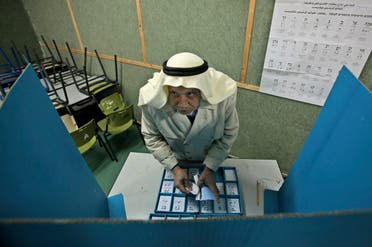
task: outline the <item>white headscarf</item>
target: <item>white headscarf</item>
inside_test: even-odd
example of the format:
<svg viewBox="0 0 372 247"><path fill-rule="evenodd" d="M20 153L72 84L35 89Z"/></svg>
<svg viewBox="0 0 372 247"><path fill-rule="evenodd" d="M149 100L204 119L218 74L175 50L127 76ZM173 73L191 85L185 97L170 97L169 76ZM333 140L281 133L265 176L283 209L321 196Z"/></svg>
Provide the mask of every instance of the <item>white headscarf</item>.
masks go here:
<svg viewBox="0 0 372 247"><path fill-rule="evenodd" d="M198 88L201 92L202 98L211 104L216 104L222 101L234 93L235 93L237 87L236 82L225 74L209 67L206 61L194 54L186 52L182 52L173 56L163 64L163 69L159 72L154 73L153 78L149 79L147 84L140 89L138 106L149 105L159 109L163 107L167 103L168 95L168 86L177 87L182 86L186 88Z"/></svg>

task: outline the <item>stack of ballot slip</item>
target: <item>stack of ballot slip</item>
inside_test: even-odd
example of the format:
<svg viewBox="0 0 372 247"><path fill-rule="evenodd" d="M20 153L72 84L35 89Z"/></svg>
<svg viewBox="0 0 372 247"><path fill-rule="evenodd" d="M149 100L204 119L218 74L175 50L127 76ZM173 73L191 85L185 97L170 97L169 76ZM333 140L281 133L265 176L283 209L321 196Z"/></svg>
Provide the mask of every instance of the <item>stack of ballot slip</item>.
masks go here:
<svg viewBox="0 0 372 247"><path fill-rule="evenodd" d="M222 216L243 215L242 199L235 167L220 167L215 173L216 184L219 192L219 198L217 201L214 195L208 187L203 185L199 188L197 185L202 168L186 168L185 171L189 176L190 182L193 186L188 194L182 193L179 189L174 186L174 178L173 173L165 168L161 181L155 208L155 213L156 217L152 215L153 219L158 219L159 214L170 215L182 215L189 219L189 215L195 215L195 217L201 217L205 218L217 216ZM181 217L175 216L177 218ZM162 218L164 219L169 217Z"/></svg>

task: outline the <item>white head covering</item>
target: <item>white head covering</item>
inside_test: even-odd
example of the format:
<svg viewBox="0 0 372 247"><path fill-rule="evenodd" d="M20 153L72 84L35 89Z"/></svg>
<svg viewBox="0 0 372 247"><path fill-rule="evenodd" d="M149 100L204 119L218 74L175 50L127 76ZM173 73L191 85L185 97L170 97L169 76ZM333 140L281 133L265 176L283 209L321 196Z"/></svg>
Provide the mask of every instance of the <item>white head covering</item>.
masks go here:
<svg viewBox="0 0 372 247"><path fill-rule="evenodd" d="M188 52L185 52L176 54L163 64L163 69L159 72L154 73L153 78L149 79L147 84L140 89L138 106L149 105L159 109L163 107L167 103L168 93L168 86L177 87L182 86L186 88L196 88L200 90L202 95L202 98L212 104L216 104L222 101L231 95L236 92L236 82L225 74L216 70L213 68L208 67L208 63L196 55Z"/></svg>

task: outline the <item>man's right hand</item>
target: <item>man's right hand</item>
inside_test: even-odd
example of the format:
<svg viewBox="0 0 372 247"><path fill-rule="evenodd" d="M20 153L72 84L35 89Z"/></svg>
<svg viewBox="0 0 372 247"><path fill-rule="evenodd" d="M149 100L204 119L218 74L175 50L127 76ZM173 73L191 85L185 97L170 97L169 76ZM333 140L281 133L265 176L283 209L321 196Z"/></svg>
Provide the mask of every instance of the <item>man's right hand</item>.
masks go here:
<svg viewBox="0 0 372 247"><path fill-rule="evenodd" d="M177 165L176 165L172 170L174 177L174 183L175 187L179 189L182 192L187 194L190 193L192 187L191 183L188 178L186 171Z"/></svg>

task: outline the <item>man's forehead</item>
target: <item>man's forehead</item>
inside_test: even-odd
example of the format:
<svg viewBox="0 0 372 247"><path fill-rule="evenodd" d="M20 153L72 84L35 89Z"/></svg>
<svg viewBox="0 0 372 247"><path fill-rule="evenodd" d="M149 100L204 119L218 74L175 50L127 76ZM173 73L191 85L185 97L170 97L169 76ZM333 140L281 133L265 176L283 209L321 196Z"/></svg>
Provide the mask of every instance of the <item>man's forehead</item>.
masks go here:
<svg viewBox="0 0 372 247"><path fill-rule="evenodd" d="M169 86L169 89L175 92L186 92L199 91L199 89L195 88L186 88L182 86L176 87Z"/></svg>

